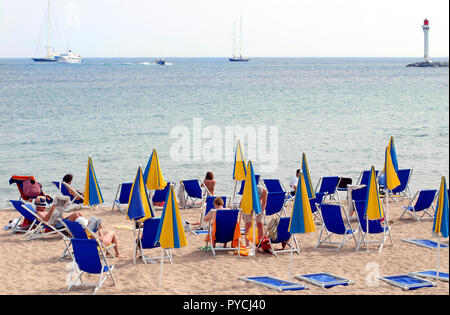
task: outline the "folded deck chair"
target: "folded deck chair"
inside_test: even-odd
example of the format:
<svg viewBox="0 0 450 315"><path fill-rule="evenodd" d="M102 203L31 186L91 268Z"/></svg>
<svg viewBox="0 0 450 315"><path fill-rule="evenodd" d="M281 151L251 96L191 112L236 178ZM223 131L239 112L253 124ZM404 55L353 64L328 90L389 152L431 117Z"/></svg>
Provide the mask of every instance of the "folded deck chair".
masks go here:
<svg viewBox="0 0 450 315"><path fill-rule="evenodd" d="M369 244L379 244L379 251L380 253L386 241L388 236L392 245L393 245L392 237L391 235L389 226L387 226L384 219L383 224L381 220L369 220L368 231L367 228L367 223L365 213L366 200L361 201L353 201L354 207L358 218L359 226L358 230L357 251L359 250L362 244L369 246ZM373 235L380 235L381 234L383 239L372 241L367 241L367 238Z"/></svg>
<svg viewBox="0 0 450 315"><path fill-rule="evenodd" d="M64 239L65 235L64 233L68 230L63 226L57 226L59 225L54 226L42 220L38 215L33 207L30 203L25 203L21 201L18 201L17 206L20 207L30 215L34 217L34 224L33 228L29 229L28 233L24 234L26 240L31 240L40 238L45 236L58 235L62 236Z"/></svg>
<svg viewBox="0 0 450 315"><path fill-rule="evenodd" d="M172 253L170 249L164 249L164 253L163 257L149 257L144 254L144 250L149 249L160 248L160 244L156 239L161 217L155 217L146 220L142 227L139 231L137 239L138 241L138 245L135 252L134 259L134 263L138 252L139 251L141 257L144 264L157 262L156 260L164 259L168 259L171 265L172 263Z"/></svg>
<svg viewBox="0 0 450 315"><path fill-rule="evenodd" d="M84 199L82 195L77 192L77 190L70 185L64 182L60 182L54 181L52 183L57 187L60 193L64 196L68 196L71 200L71 204L82 204ZM70 193L69 189L74 192L76 196L75 197Z"/></svg>
<svg viewBox="0 0 450 315"><path fill-rule="evenodd" d="M356 230L352 229L350 222L345 210L343 210L341 205L329 204L320 204L319 207L321 215L323 219L323 223L320 232L318 241L315 247L316 249L321 248L322 245L338 245L334 250L339 250L345 244L348 239L353 238L355 242L355 245L357 245L357 241L355 236ZM342 240L339 242L334 242L330 240L333 235L339 236ZM344 213L344 219L342 213Z"/></svg>
<svg viewBox="0 0 450 315"><path fill-rule="evenodd" d="M61 222L67 229L70 234L70 238L65 237L64 240L66 244L66 250L69 250L70 244L70 239L74 238L79 239L95 239L100 247L104 249L108 253L113 256L114 253L111 251L116 244L112 244L108 246L103 244L95 233L87 227L83 226L78 222L62 219ZM63 252L62 259L65 255Z"/></svg>
<svg viewBox="0 0 450 315"><path fill-rule="evenodd" d="M270 247L270 252L277 257L277 253L291 252L295 253L300 254L298 243L294 234L293 236L289 231L290 217L284 217L279 219L279 223L276 230L276 237L271 238L268 234L269 231L266 232L266 236L268 236ZM282 244L284 248L280 249L274 249L274 244ZM262 244L262 241L258 245L259 248ZM284 249L286 245L290 249Z"/></svg>
<svg viewBox="0 0 450 315"><path fill-rule="evenodd" d="M224 203L223 207L226 208L227 208L227 197L225 196L207 196L206 199L206 201L204 205L204 211L202 211L200 221L200 223L203 223L203 219L213 208L214 210L214 201L217 197L221 197Z"/></svg>
<svg viewBox="0 0 450 315"><path fill-rule="evenodd" d="M438 246L438 242L432 241L434 240L424 239L402 239L403 242L405 242L419 246L428 248L432 249L436 249ZM448 248L449 246L445 244L441 243L440 246L440 248Z"/></svg>
<svg viewBox="0 0 450 315"><path fill-rule="evenodd" d="M232 250L237 252L240 257L240 241L241 231L239 226L240 216L240 210L236 209L231 210L210 210L216 212L215 220L210 220L209 228L208 230L209 232L205 240L206 242L206 249L209 245L214 256L216 255L216 251L227 251ZM216 243L226 244L231 242L231 247L218 247Z"/></svg>
<svg viewBox="0 0 450 315"><path fill-rule="evenodd" d="M406 275L400 275L380 277L380 279L394 286L399 287L405 291L412 290L429 287L434 287L437 285L436 284L430 281L420 278L416 276L408 275L404 274Z"/></svg>
<svg viewBox="0 0 450 315"><path fill-rule="evenodd" d="M322 193L326 194L326 197L330 196L330 199L334 199L334 200L339 202L340 201L338 191L337 189L339 185L340 181L340 177L335 176L333 177L322 177L319 181L316 187L316 193Z"/></svg>
<svg viewBox="0 0 450 315"><path fill-rule="evenodd" d="M423 278L429 278L436 279L437 274L436 270L427 270L423 271L415 272L410 272L409 275L415 276ZM449 274L441 271L439 271L438 279L445 282L449 282Z"/></svg>
<svg viewBox="0 0 450 315"><path fill-rule="evenodd" d="M296 279L307 282L311 284L319 287L328 289L340 285L345 286L349 285L354 284L354 281L329 273L315 273L317 274L297 275L295 277Z"/></svg>
<svg viewBox="0 0 450 315"><path fill-rule="evenodd" d="M357 182L357 185L368 185L369 183L371 172L371 170L364 170L366 171L362 171ZM379 172L377 169L375 172L376 177L378 177L379 173Z"/></svg>
<svg viewBox="0 0 450 315"><path fill-rule="evenodd" d="M402 207L403 211L404 210L400 218L403 218L404 215L407 214L413 217L416 221L420 221L422 219L434 219L434 213L428 212L430 208L435 211L433 204L437 196L437 190L422 190L417 192L411 200L410 204L406 207ZM418 217L418 213L422 213L422 216ZM415 204L414 202L415 199Z"/></svg>
<svg viewBox="0 0 450 315"><path fill-rule="evenodd" d="M271 289L279 292L286 291L292 291L308 289L309 288L301 284L283 280L276 278L268 276L263 276L259 277L239 277L239 280L241 280Z"/></svg>
<svg viewBox="0 0 450 315"><path fill-rule="evenodd" d="M74 286L91 286L95 287L93 293L94 295L110 275L114 285L115 285L115 281L112 272L115 266L110 266L107 260L105 253L102 249L98 250L98 245L95 239L74 239L71 239L74 258L69 279L67 279L68 283L68 291ZM97 283L84 283L82 277L84 273L100 275Z"/></svg>
<svg viewBox="0 0 450 315"><path fill-rule="evenodd" d="M265 213L266 216L269 216L277 214L280 215L281 211L287 217L287 213L285 208L286 196L286 192L268 192L267 196L267 200L266 204Z"/></svg>
<svg viewBox="0 0 450 315"><path fill-rule="evenodd" d="M23 208L22 205L25 204L23 201L17 200L10 200L11 203L16 210L20 213L21 217L16 223L16 224L12 226L10 234L19 234L28 235L31 233L33 228L37 226L37 221L34 215L33 215L28 211ZM32 206L28 209L35 211L33 207Z"/></svg>
<svg viewBox="0 0 450 315"><path fill-rule="evenodd" d="M130 202L129 201L131 190L133 183L120 183L118 187L113 203L111 211L112 209L113 211L116 206L120 212L123 213L126 211L121 208L122 205L126 205Z"/></svg>
<svg viewBox="0 0 450 315"><path fill-rule="evenodd" d="M205 185L203 185L203 181L198 179L192 180L184 180L179 182L183 186L185 194L185 198L184 202L185 208L202 207L205 201L205 197L211 195Z"/></svg>

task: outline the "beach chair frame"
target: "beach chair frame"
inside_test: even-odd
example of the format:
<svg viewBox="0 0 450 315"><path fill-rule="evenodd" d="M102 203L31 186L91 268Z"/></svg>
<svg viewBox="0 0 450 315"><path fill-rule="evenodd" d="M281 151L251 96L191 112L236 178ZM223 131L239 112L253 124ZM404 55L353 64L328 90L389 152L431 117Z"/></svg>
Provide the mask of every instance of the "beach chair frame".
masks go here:
<svg viewBox="0 0 450 315"><path fill-rule="evenodd" d="M431 249L436 249L439 243L431 240L425 239L401 239L401 241L423 247ZM436 246L432 246L420 241L425 241L432 242L436 244ZM448 245L444 244L441 243L440 246L441 249L448 249Z"/></svg>
<svg viewBox="0 0 450 315"><path fill-rule="evenodd" d="M29 212L22 208L22 204L24 204L24 201L20 200L9 200L10 202L16 210L20 213L21 217L19 219L16 223L16 224L11 227L10 235L17 234L28 235L32 232L33 228L37 225L37 221L35 217L29 213ZM25 229L20 228L20 226L26 218L29 222L30 220L30 225Z"/></svg>
<svg viewBox="0 0 450 315"><path fill-rule="evenodd" d="M410 275L405 275L407 274L403 275L387 276L379 277L379 279L390 284L391 285L398 287L405 291L413 290L428 287L436 287L436 284L432 282L416 276ZM411 285L401 283L397 281L394 279L399 277L408 277L415 280L421 284L414 284L416 285L410 284Z"/></svg>
<svg viewBox="0 0 450 315"><path fill-rule="evenodd" d="M144 250L147 249L153 249L151 248L144 248L142 242L142 238L144 231L144 226L145 222L141 224L139 224L139 228L138 228L135 241L137 245L135 248L133 260L134 264L136 263L136 260L138 252L140 253L143 263L146 264L151 263L157 260L166 259L168 259L170 264L173 264L173 255L172 250L171 248L163 250L163 254L160 256L154 257L150 257L144 254ZM156 247L157 242L153 248L158 248L161 246L157 245ZM159 224L156 227L155 234L156 234ZM151 220L155 218L151 218L147 220Z"/></svg>
<svg viewBox="0 0 450 315"><path fill-rule="evenodd" d="M260 276L258 277L240 277L237 279L250 283L254 284L274 290L280 292L284 291L305 290L309 289L308 287L302 284L286 281L276 278L269 276ZM264 278L277 281L282 283L289 284L288 286L278 286L258 280L258 279L262 279L260 278Z"/></svg>
<svg viewBox="0 0 450 315"><path fill-rule="evenodd" d="M216 256L216 251L233 251L237 252L238 257L240 257L240 246L241 240L239 237L237 247L226 247L227 248L219 247L215 246L212 237L212 226L213 220L210 220L208 226L208 234L206 240L205 248L208 248L209 245L213 256ZM232 211L238 211L236 224L237 223L241 221L241 217L242 211L239 209L235 209L233 210L219 210L220 211ZM209 210L215 212L216 212L216 220L217 218L217 212L218 210L214 209Z"/></svg>
<svg viewBox="0 0 450 315"><path fill-rule="evenodd" d="M99 258L101 265L102 263L101 270L98 282L94 283L84 283L82 277L86 272L82 271L78 265L76 261L76 256L72 251L71 253L73 260L69 277L68 278L68 290L75 286L82 286L95 287L93 294L94 296L104 283L110 275L114 286L116 283L112 271L114 270L114 266L109 264L105 253L101 247L97 252L98 257L93 257L93 259ZM97 245L96 240L86 240L72 239L71 242L75 241L76 242L84 241L85 242L96 242Z"/></svg>
<svg viewBox="0 0 450 315"><path fill-rule="evenodd" d="M409 171L407 181L403 190L399 191L398 192L398 187L391 191L390 189L389 193L390 191L390 197L394 202L398 202L400 200L408 199L412 200L412 195L409 184L411 180L413 174L413 168L409 169L402 169L398 171Z"/></svg>
<svg viewBox="0 0 450 315"><path fill-rule="evenodd" d="M129 197L131 193L132 182L127 182L129 183L121 183L119 184L114 198L113 203L111 210L113 210L117 207L120 213L121 212L123 214L126 212L121 206L126 203L121 202L122 199L126 197L126 194L125 196L123 195L124 193L123 187L131 185L129 191L127 187L126 193L127 191L128 193L128 200L127 205L129 201Z"/></svg>
<svg viewBox="0 0 450 315"><path fill-rule="evenodd" d="M339 251L343 247L350 238L353 238L357 247L358 243L355 235L359 229L353 229L346 211L344 210L342 205L326 204L316 204L316 207L318 207L323 219L324 216L322 208L323 206L330 207L339 207L341 214L342 224L344 225L345 229L344 234L339 234L329 231L326 225L326 220L324 219L316 246L313 248L318 249L326 249ZM342 235L342 240L339 242L334 242L330 240L333 235ZM337 248L328 248L320 247L325 244L328 245L337 245ZM343 212L345 218L342 217Z"/></svg>
<svg viewBox="0 0 450 315"><path fill-rule="evenodd" d="M194 179L191 181L197 181L202 192L202 196L201 198L191 197L186 190L186 187L183 180L180 181L180 185L183 185L185 193L185 198L184 202L185 206L184 208L192 208L203 207L207 196L211 196L211 194L204 183L203 180L199 179ZM198 200L201 200L201 205L199 206L194 203ZM189 205L188 203L190 200L191 204Z"/></svg>
<svg viewBox="0 0 450 315"><path fill-rule="evenodd" d="M300 255L300 251L297 240L295 234L290 234L290 235L289 239L284 242L286 242L286 246L289 246L289 249L284 249L278 250L274 249L274 244L278 244L282 242L276 242L274 241L278 240L278 235L276 240L274 240L268 237L267 238L269 241L270 248L270 252L277 258L279 253L295 253L299 255ZM280 216L280 222L281 222L282 219L286 220L290 220L290 218L289 217L281 218ZM266 231L263 238L267 236L268 236L268 231ZM278 229L280 225L280 223L279 223L278 222L277 231L277 235L278 233ZM261 245L261 242L260 242L257 247L258 249Z"/></svg>
<svg viewBox="0 0 450 315"><path fill-rule="evenodd" d="M60 194L64 196L69 196L70 198L70 203L69 205L75 204L77 200L75 199L78 197L81 199L79 203L81 203L84 201L84 197L80 194L77 191L74 187L66 183L61 181L62 182L53 181L52 183L57 187ZM62 190L62 186L65 186L66 189L74 191L76 195L75 197L70 194L69 195L63 194Z"/></svg>
<svg viewBox="0 0 450 315"><path fill-rule="evenodd" d="M322 288L330 288L336 286L341 285L345 286L354 284L355 282L346 278L342 277L326 272L325 273L321 273L304 275L297 275L294 277L298 280L303 281ZM336 281L326 282L319 281L313 278L310 277L316 275L325 275L333 278L337 280Z"/></svg>
<svg viewBox="0 0 450 315"><path fill-rule="evenodd" d="M364 218L360 218L357 210L356 201L352 201L358 221L359 226L358 229L357 246L356 251L360 250L362 244L365 244L368 249L370 244L379 244L378 252L381 252L388 237L390 241L392 246L394 245L389 225L386 218L383 222L379 221L380 227L383 231L379 233L370 233L370 226L369 228L369 232L364 232L362 225L363 219L365 223L366 221L364 228L367 228L366 219ZM379 234L382 233L383 235L381 240L367 241L368 236L376 234Z"/></svg>
<svg viewBox="0 0 450 315"><path fill-rule="evenodd" d="M419 277L423 278L427 278L436 279L437 272L435 271L437 270L426 270L424 271L413 272L407 273L410 275ZM441 281L445 282L449 282L449 274L441 271L439 271L439 274L437 278Z"/></svg>
<svg viewBox="0 0 450 315"><path fill-rule="evenodd" d="M268 179L266 178L262 178L262 183L263 181L264 186L267 190L268 193L273 192L284 192L285 194L285 202L287 202L291 200L293 200L294 196L291 195L290 192L287 187L281 179L277 178L272 178ZM278 182L279 186L282 189L274 190L269 189L269 186L271 186L267 184L271 182L270 181L274 182Z"/></svg>
<svg viewBox="0 0 450 315"><path fill-rule="evenodd" d="M428 191L434 191L435 193L434 197L431 202L429 207L425 209L416 211L417 203L420 199L419 199L421 194L425 192L427 192L427 190L421 190L421 191L416 192L416 193L411 200L408 206L407 207L403 207L403 212L400 217L401 220L403 218L405 214L407 214L414 218L417 221L429 219L433 219L434 217L434 213L432 214L427 211L431 208L435 213L434 203L435 201L438 197L437 190L429 190ZM417 216L418 212L422 212L422 216L421 217ZM429 217L424 217L427 215Z"/></svg>
<svg viewBox="0 0 450 315"><path fill-rule="evenodd" d="M340 203L340 199L338 191L338 188L341 181L341 177L337 176L325 176L320 178L316 186L315 193L321 192L322 184L324 181L324 179L338 178L338 180L335 188L333 192L334 193L326 193L323 199L324 201L326 197L329 197L331 201L332 200L336 201L336 202Z"/></svg>

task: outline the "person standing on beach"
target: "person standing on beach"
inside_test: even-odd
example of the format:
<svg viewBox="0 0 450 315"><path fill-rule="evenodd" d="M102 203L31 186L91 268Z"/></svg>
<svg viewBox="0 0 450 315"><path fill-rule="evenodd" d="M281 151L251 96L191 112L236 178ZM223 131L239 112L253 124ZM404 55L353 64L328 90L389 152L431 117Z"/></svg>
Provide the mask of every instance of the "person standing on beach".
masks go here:
<svg viewBox="0 0 450 315"><path fill-rule="evenodd" d="M298 180L299 179L300 169L297 169L296 173L296 177L292 178L289 185L292 189L293 190L289 193L293 196L295 196L297 188Z"/></svg>
<svg viewBox="0 0 450 315"><path fill-rule="evenodd" d="M256 220L255 221L258 231L258 240L261 240L264 236L264 226L263 221L265 214L265 210L267 202L268 195L268 191L267 190L262 184L258 184L257 188L259 197L260 198L261 208L261 212L260 214L256 216ZM247 236L248 231L252 225L252 219L253 215L252 214L248 215L249 214L242 213L242 216L244 220L245 234ZM245 239L246 243L246 247L249 247L249 241L247 237Z"/></svg>

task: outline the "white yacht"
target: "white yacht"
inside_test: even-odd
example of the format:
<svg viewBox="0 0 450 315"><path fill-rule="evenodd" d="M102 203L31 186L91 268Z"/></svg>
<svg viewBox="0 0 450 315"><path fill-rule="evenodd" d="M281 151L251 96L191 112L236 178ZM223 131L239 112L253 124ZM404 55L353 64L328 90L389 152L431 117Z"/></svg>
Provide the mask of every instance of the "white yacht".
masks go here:
<svg viewBox="0 0 450 315"><path fill-rule="evenodd" d="M74 53L70 50L68 50L67 53L63 54L59 54L61 55L55 57L58 63L80 63L82 62L82 58L80 54Z"/></svg>

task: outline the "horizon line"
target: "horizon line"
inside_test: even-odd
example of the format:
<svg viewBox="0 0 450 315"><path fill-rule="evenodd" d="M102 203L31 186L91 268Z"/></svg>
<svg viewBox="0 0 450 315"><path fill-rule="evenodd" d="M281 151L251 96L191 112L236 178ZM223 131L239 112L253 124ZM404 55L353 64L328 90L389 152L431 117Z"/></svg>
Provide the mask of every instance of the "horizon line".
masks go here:
<svg viewBox="0 0 450 315"><path fill-rule="evenodd" d="M414 58L423 59L423 56L256 56L252 57L247 55L246 57L258 59L256 58L398 58L396 59L405 58ZM112 58L110 59L117 58L159 58L163 56L92 56L84 57L82 56L83 59L92 58ZM164 58L192 58L192 59L196 58L200 59L201 58L229 58L232 56L164 56ZM31 59L36 57L0 57L0 59ZM430 57L430 59L436 58L439 59L449 58L449 56L436 56L434 57Z"/></svg>

